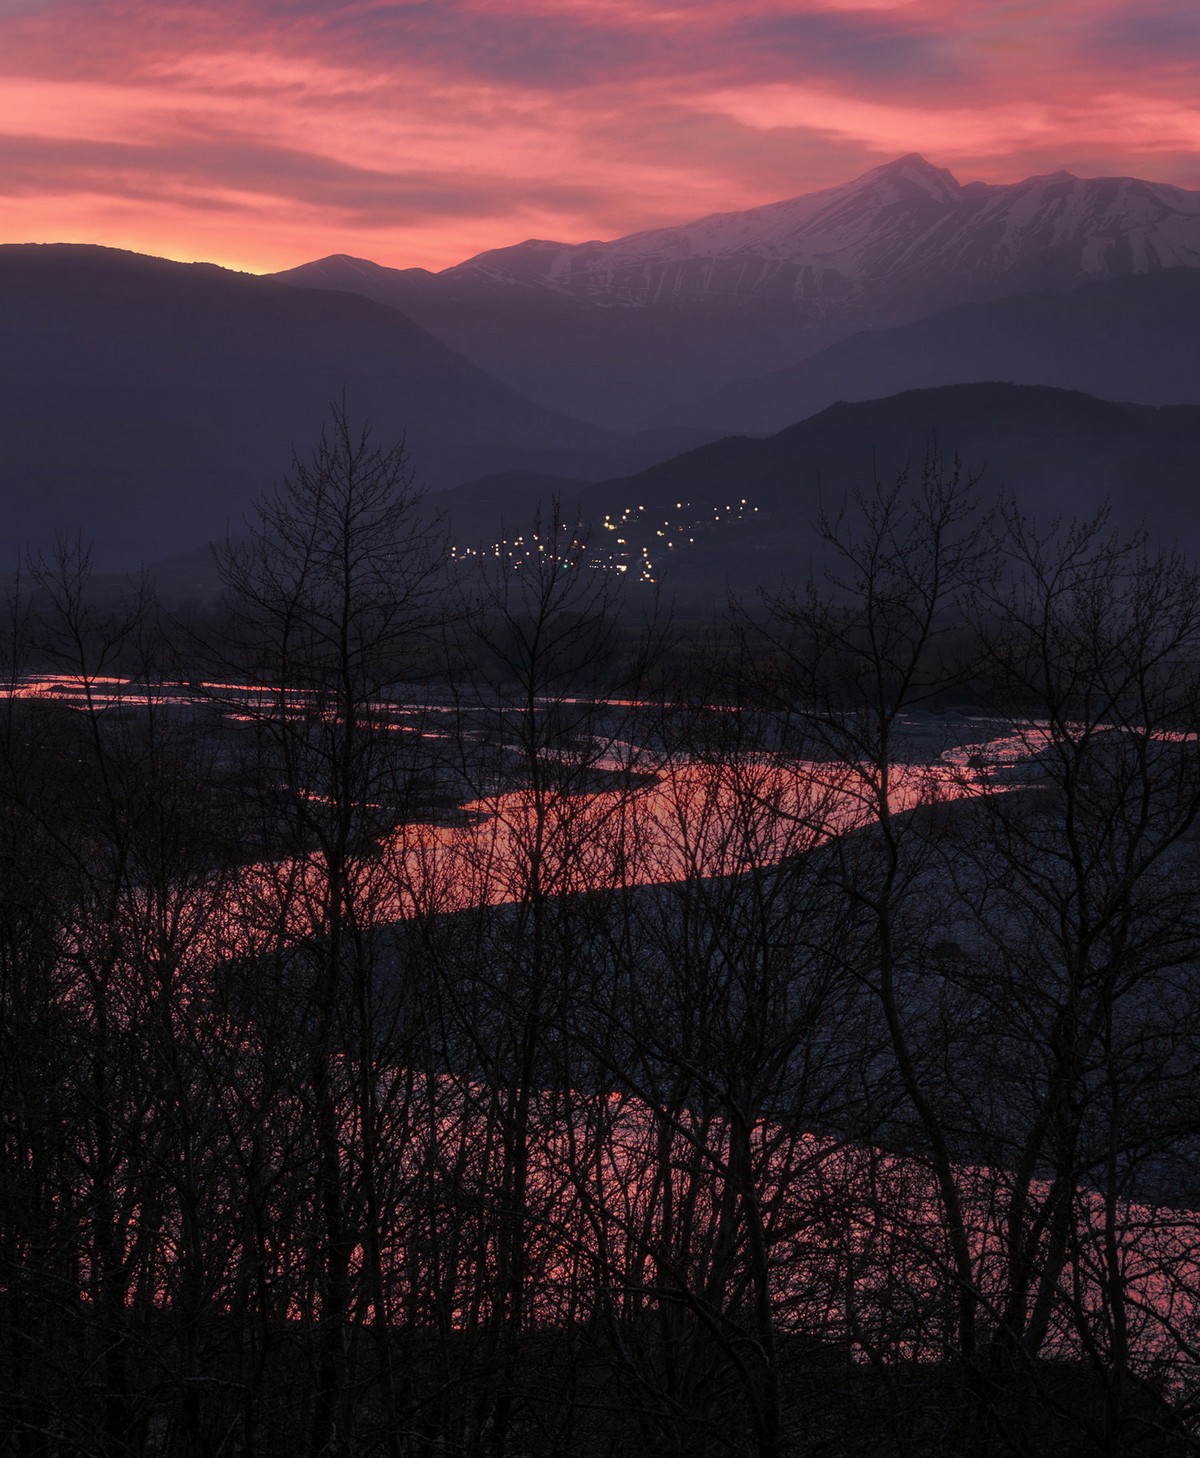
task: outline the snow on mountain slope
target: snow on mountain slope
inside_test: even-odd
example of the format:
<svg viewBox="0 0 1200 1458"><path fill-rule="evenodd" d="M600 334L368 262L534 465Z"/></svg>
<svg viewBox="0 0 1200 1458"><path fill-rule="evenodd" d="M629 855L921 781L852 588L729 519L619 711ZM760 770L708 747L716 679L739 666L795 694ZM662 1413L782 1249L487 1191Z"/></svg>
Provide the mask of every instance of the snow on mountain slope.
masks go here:
<svg viewBox="0 0 1200 1458"><path fill-rule="evenodd" d="M883 165L846 185L741 212L716 214L682 226L652 230L616 240L572 245L536 240L484 253L439 275L443 280L551 290L596 303L649 304L700 298L775 297L824 309L858 299L936 287L946 296L998 292L1200 264L1200 193L1130 178L1079 179L1063 171L1007 185L959 184L951 174L914 154Z"/></svg>
<svg viewBox="0 0 1200 1458"><path fill-rule="evenodd" d="M438 273L381 268L364 260L335 256L278 275L289 284L360 292L396 308L489 373L561 412L619 429L696 420L693 405L743 380L750 395L763 386L751 382L792 367L855 334L893 327L964 305L997 301L1000 323L1009 308L1028 319L1016 297L1074 291L1086 285L1200 268L1200 192L1129 178L1079 179L1063 171L1006 185L964 184L915 153L876 168L850 183L797 198L616 239L572 244L537 239L485 253ZM1052 378L1012 368L994 377L1085 386L1093 377L1089 356L1113 351L1091 340ZM904 377L904 359L893 361L891 390L961 377ZM1010 352L1021 350L1021 339L1009 329ZM970 337L955 342L956 356L968 351Z"/></svg>

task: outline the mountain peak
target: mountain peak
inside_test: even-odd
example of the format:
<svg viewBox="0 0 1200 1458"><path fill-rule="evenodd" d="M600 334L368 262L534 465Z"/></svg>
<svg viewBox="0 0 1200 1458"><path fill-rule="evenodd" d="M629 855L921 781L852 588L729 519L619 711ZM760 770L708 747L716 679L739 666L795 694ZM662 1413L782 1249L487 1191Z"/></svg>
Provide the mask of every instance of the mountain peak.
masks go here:
<svg viewBox="0 0 1200 1458"><path fill-rule="evenodd" d="M962 187L948 169L937 167L921 154L913 152L879 165L862 175L848 186L856 191L885 182L908 192L923 192L938 199L951 200L961 196Z"/></svg>
<svg viewBox="0 0 1200 1458"><path fill-rule="evenodd" d="M1076 175L1065 169L1059 169L1050 173L1033 175L1016 186L1027 186L1031 184L1038 184L1068 182L1076 182L1080 180Z"/></svg>
<svg viewBox="0 0 1200 1458"><path fill-rule="evenodd" d="M1176 267L1200 268L1200 193L1131 179L1078 179L1063 170L1013 183L959 182L950 171L915 151L886 160L848 183L777 202L603 241L570 244L538 239L484 253L440 273L441 286L512 298L514 289L538 291L542 299L603 306L687 308L701 300L777 300L797 309L810 327L837 330L836 320L901 317L931 301L948 303L1038 287L1073 287L1085 280ZM375 288L369 263L337 257L309 267L303 281L319 287ZM412 288L425 287L431 277L414 270L405 275Z"/></svg>
<svg viewBox="0 0 1200 1458"><path fill-rule="evenodd" d="M344 253L335 253L271 275L284 282L310 287L322 287L355 291L363 286L368 292L371 282L381 277L389 277L393 274L401 274L410 279L430 277L427 270L416 268L401 270L391 270L368 259Z"/></svg>
<svg viewBox="0 0 1200 1458"><path fill-rule="evenodd" d="M874 170L878 172L889 172L913 169L922 169L928 172L940 174L944 169L939 169L921 154L917 152L910 152L888 162L881 164Z"/></svg>

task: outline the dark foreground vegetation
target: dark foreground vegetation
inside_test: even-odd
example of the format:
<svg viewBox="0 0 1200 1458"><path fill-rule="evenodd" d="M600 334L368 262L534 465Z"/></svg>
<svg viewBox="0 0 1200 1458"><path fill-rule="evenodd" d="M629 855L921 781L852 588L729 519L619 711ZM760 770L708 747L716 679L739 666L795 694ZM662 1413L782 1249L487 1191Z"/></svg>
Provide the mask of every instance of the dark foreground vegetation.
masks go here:
<svg viewBox="0 0 1200 1458"><path fill-rule="evenodd" d="M1200 1004L1195 823L1200 797L1200 584L1186 564L1109 538L1102 523L1042 532L1012 517L981 518L963 485L935 467L826 524L839 578L740 607L707 635L633 623L572 545L488 577L445 579L445 550L418 530L400 457L376 452L337 415L323 445L264 506L257 534L223 553L224 606L187 624L89 599L85 559L64 549L12 606L9 695L0 709L0 1109L0 1455L73 1455L579 1455L1173 1455L1195 1451L1200 1412ZM28 673L49 674L73 694L29 693Z"/></svg>

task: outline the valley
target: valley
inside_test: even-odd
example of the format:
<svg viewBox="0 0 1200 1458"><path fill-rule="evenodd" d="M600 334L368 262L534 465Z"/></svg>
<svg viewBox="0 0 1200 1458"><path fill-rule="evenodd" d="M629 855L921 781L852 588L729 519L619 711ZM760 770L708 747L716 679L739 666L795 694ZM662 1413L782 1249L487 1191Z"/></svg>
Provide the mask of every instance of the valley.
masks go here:
<svg viewBox="0 0 1200 1458"><path fill-rule="evenodd" d="M432 273L336 254L270 277L72 244L0 245L3 610L0 711L0 1421L12 1457L635 1458L908 1458L929 1453L1181 1458L1200 1443L1200 934L1199 193L1129 177L967 182L911 153L818 193L603 242L526 240Z"/></svg>

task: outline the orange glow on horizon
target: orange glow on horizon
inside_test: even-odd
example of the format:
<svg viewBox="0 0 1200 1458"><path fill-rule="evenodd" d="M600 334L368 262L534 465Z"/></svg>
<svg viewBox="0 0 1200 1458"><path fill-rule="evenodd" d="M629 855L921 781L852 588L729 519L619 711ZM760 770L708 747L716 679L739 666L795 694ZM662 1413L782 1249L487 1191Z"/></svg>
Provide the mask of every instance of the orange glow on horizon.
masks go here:
<svg viewBox="0 0 1200 1458"><path fill-rule="evenodd" d="M942 0L704 0L687 7L665 0L465 0L452 19L430 6L279 7L270 0L211 0L187 9L159 2L111 11L74 0L42 0L0 16L0 241L86 242L267 272L340 251L396 267L446 268L484 250L538 237L574 242L614 237L832 187L904 152L921 151L964 181L1006 182L1063 168L1085 176L1130 174L1200 188L1200 119L1194 70L1185 60L1191 13L1180 0L1165 0L1148 22L1123 1L970 9Z"/></svg>

